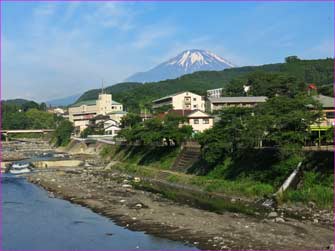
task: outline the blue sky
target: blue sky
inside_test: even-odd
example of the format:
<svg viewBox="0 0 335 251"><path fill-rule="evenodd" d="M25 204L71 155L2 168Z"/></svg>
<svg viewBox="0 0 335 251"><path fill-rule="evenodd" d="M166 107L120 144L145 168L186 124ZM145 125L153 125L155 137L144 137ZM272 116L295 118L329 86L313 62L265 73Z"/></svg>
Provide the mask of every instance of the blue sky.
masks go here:
<svg viewBox="0 0 335 251"><path fill-rule="evenodd" d="M24 98L42 101L73 95L94 88L100 87L102 77L108 85L122 81L130 75L139 71L145 71L187 49L197 48L209 50L240 66L282 62L287 55L296 55L304 59L333 57L334 29L334 7L332 2L182 2L60 2L3 2L2 7L2 94L4 99L13 98Z"/></svg>

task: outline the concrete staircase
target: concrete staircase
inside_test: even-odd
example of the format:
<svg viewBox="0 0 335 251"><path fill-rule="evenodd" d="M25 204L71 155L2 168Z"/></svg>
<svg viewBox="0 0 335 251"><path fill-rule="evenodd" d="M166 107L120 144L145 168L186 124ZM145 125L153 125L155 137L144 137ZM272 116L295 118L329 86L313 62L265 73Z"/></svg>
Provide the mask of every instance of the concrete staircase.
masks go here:
<svg viewBox="0 0 335 251"><path fill-rule="evenodd" d="M181 153L179 155L175 161L171 169L175 171L183 172L187 172L187 170L191 167L200 159L201 151L201 147L198 143L193 141L190 141L185 143L182 147Z"/></svg>

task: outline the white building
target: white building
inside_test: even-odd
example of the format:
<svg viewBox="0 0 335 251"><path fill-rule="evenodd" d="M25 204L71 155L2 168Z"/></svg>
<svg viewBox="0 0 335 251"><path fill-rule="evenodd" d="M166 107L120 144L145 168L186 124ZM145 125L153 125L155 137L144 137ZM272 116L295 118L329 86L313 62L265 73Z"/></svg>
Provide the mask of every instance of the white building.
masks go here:
<svg viewBox="0 0 335 251"><path fill-rule="evenodd" d="M169 111L158 114L158 117L162 119L166 116L168 115L172 115L184 117L187 119L184 123L184 124L192 126L193 131L196 132L202 132L213 127L214 123L214 116L211 115L199 110L169 110Z"/></svg>
<svg viewBox="0 0 335 251"><path fill-rule="evenodd" d="M222 97L223 93L223 88L219 88L215 89L207 90L207 97L216 98Z"/></svg>
<svg viewBox="0 0 335 251"><path fill-rule="evenodd" d="M111 119L104 121L104 127L105 135L110 135L114 137L116 136L121 129L120 126L120 124L116 121L112 119Z"/></svg>
<svg viewBox="0 0 335 251"><path fill-rule="evenodd" d="M187 116L188 122L188 124L192 126L194 132L202 132L213 127L214 123L214 117L202 111L198 110L196 110Z"/></svg>
<svg viewBox="0 0 335 251"><path fill-rule="evenodd" d="M156 109L165 106L171 106L172 109L177 110L199 110L204 111L205 109L205 98L197 94L191 92L185 91L186 92L181 92L166 96L156 100L152 101L153 105L153 109Z"/></svg>
<svg viewBox="0 0 335 251"><path fill-rule="evenodd" d="M90 100L79 102L69 107L69 120L74 123L74 127L80 132L87 128L89 124L89 120L93 118L98 115L106 115L113 112L123 111L123 105L117 102L112 100L112 94L100 94L97 100Z"/></svg>

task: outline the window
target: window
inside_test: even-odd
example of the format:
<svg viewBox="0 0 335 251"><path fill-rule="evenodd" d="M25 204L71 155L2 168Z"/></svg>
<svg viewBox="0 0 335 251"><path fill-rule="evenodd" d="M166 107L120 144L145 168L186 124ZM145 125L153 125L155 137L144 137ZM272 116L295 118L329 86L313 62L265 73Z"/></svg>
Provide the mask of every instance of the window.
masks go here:
<svg viewBox="0 0 335 251"><path fill-rule="evenodd" d="M197 108L197 105L193 105L193 108Z"/></svg>
<svg viewBox="0 0 335 251"><path fill-rule="evenodd" d="M326 118L331 119L335 118L335 113L333 112L326 112Z"/></svg>
<svg viewBox="0 0 335 251"><path fill-rule="evenodd" d="M199 124L199 120L198 119L194 119L194 124Z"/></svg>
<svg viewBox="0 0 335 251"><path fill-rule="evenodd" d="M196 98L193 98L193 101L196 101Z"/></svg>
<svg viewBox="0 0 335 251"><path fill-rule="evenodd" d="M209 119L203 119L203 124L209 124Z"/></svg>

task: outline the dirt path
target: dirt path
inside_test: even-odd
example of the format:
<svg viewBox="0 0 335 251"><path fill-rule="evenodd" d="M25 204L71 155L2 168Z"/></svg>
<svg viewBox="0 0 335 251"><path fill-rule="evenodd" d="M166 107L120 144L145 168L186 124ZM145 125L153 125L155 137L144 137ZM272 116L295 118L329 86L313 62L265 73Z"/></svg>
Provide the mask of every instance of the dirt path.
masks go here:
<svg viewBox="0 0 335 251"><path fill-rule="evenodd" d="M89 207L94 211L112 219L118 224L133 230L139 230L159 236L192 244L202 249L296 249L321 250L327 248L333 241L333 227L310 222L302 222L292 219L285 218L285 222L276 222L269 218L255 218L239 214L227 212L218 214L176 203L166 199L157 194L133 189L125 175L111 172L109 177L103 176L104 172L101 168L101 175L96 175L98 168L77 168L72 170L38 173L31 175L29 179L34 183L38 184L58 196L78 204Z"/></svg>

